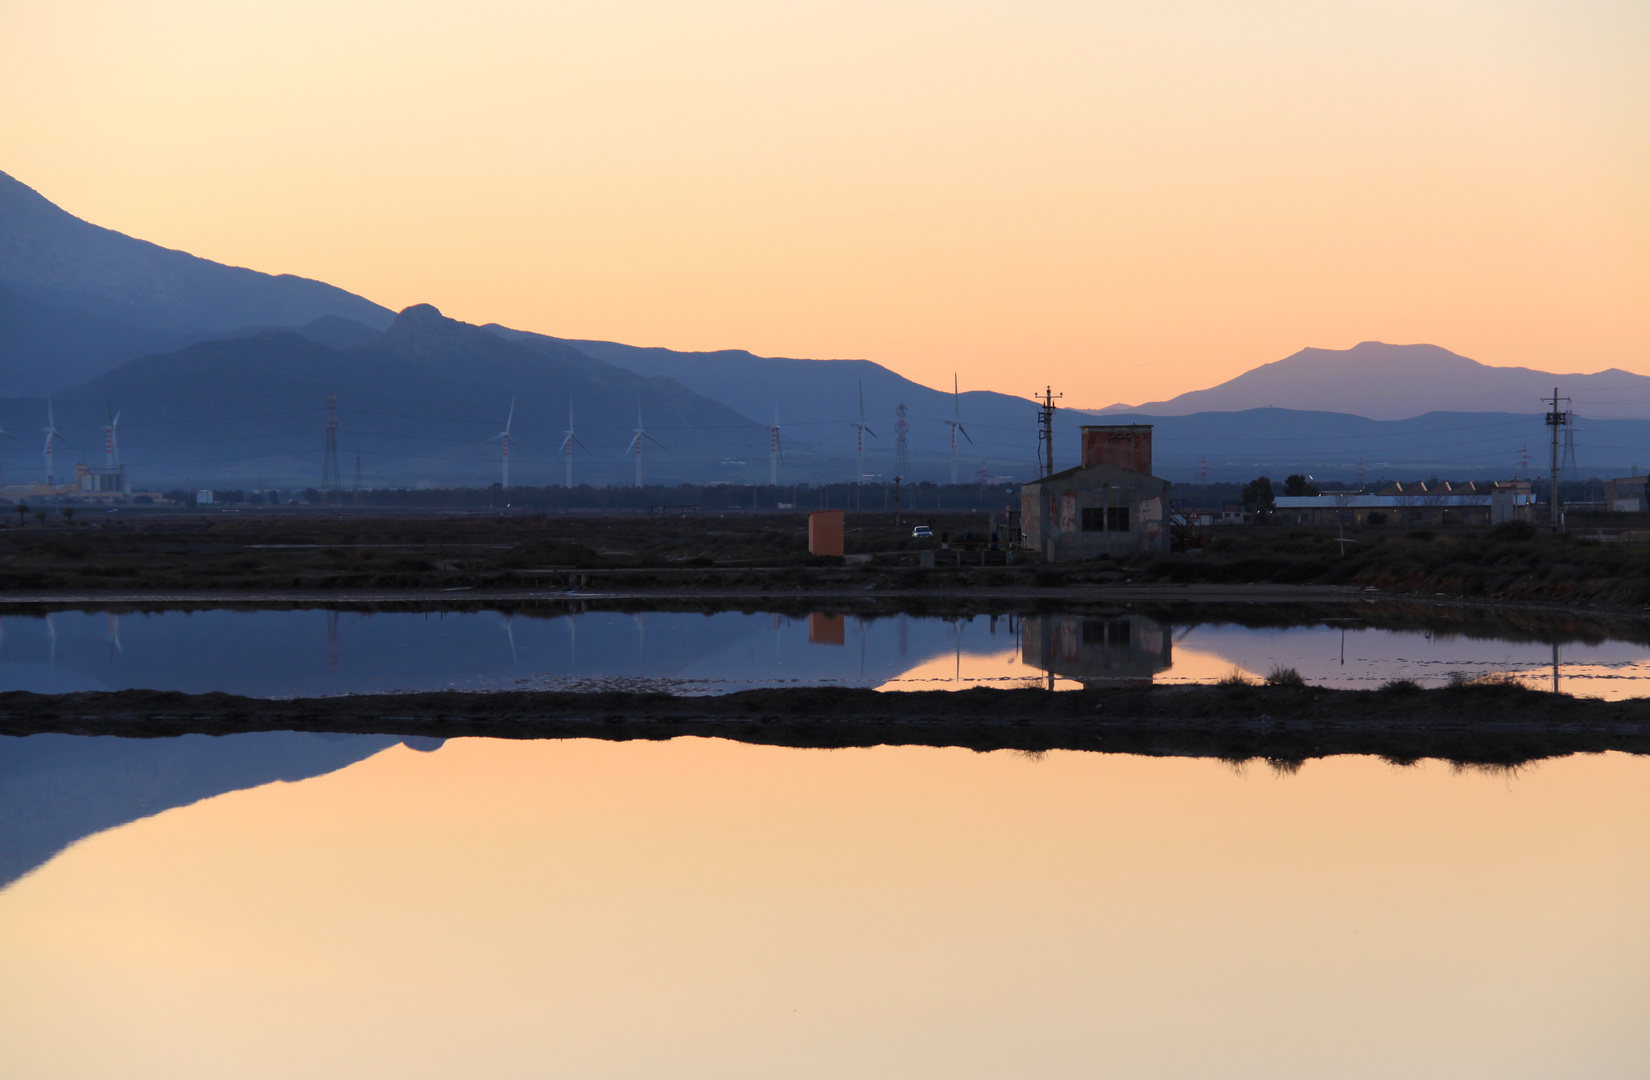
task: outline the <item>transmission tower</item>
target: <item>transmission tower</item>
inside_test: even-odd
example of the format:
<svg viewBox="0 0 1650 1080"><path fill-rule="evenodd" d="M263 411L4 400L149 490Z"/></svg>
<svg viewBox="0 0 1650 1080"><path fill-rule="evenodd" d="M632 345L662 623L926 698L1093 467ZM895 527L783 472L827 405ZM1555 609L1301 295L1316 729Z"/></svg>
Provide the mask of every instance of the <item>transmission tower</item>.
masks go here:
<svg viewBox="0 0 1650 1080"><path fill-rule="evenodd" d="M326 431L321 483L322 490L337 490L342 487L338 456L336 435L337 429L336 406L336 397L329 393L326 399Z"/></svg>
<svg viewBox="0 0 1650 1080"><path fill-rule="evenodd" d="M907 406L903 402L896 405L895 441L894 477L909 479L909 466L908 441L909 423L907 419Z"/></svg>

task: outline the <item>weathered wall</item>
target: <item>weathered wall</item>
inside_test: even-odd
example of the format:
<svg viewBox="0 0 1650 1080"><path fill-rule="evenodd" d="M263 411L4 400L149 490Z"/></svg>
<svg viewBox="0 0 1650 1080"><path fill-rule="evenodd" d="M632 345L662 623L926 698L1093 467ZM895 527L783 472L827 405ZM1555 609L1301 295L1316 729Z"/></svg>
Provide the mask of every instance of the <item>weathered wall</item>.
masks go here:
<svg viewBox="0 0 1650 1080"><path fill-rule="evenodd" d="M1026 546L1039 552L1046 561L1068 561L1095 558L1103 554L1166 553L1169 549L1169 483L1162 479L1110 465L1077 468L1022 487L1022 527ZM1127 526L1120 528L1107 512L1113 510L1126 512Z"/></svg>
<svg viewBox="0 0 1650 1080"><path fill-rule="evenodd" d="M1081 427L1081 466L1112 465L1138 473L1150 474L1152 469L1152 425L1086 425Z"/></svg>
<svg viewBox="0 0 1650 1080"><path fill-rule="evenodd" d="M809 534L809 553L816 555L839 556L844 555L844 513L840 510L812 512L808 515Z"/></svg>

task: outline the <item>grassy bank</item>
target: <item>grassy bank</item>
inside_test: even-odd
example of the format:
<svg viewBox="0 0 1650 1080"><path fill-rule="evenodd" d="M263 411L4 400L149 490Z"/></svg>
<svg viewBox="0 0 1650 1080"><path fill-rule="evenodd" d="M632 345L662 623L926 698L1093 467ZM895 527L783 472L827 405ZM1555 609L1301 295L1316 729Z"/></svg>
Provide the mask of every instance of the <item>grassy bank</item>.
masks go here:
<svg viewBox="0 0 1650 1080"><path fill-rule="evenodd" d="M1192 555L1157 558L1138 568L1140 579L1180 583L1223 583L1256 582L1359 586L1410 594L1437 594L1457 598L1641 608L1650 603L1650 547L1637 543L1604 541L1576 533L1555 533L1516 522L1482 531L1359 531L1342 547L1334 530L1247 528L1216 533L1208 547Z"/></svg>

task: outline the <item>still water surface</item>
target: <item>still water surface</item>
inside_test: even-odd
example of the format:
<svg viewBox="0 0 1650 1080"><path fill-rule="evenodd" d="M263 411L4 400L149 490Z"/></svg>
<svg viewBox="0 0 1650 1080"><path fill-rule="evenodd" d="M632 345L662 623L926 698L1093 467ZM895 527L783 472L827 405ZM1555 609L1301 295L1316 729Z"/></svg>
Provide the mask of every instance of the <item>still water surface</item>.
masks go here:
<svg viewBox="0 0 1650 1080"><path fill-rule="evenodd" d="M462 739L410 748L391 738L278 734L136 741L45 736L0 741L0 842L36 852L0 884L0 1061L7 1078L655 1078L1348 1077L1641 1078L1650 1057L1650 759L1608 755L1548 761L1512 774L1453 771L1434 762L1402 770L1366 757L1311 761L1295 776L1201 760L1055 752L1040 756L921 748L798 750L686 738L663 743Z"/></svg>
<svg viewBox="0 0 1650 1080"><path fill-rule="evenodd" d="M963 618L770 614L594 611L548 615L483 610L379 612L225 609L131 614L74 611L0 618L0 688L49 692L133 688L226 692L267 697L430 690L652 688L684 693L717 693L757 686L804 684L914 689L978 685L1079 685L1145 679L1168 683L1214 681L1236 669L1261 677L1277 666L1293 666L1315 684L1358 688L1402 677L1437 686L1457 672L1471 677L1508 671L1538 686L1552 686L1555 660L1562 690L1610 698L1650 695L1650 646L1627 640L1577 641L1507 640L1416 629L1382 629L1353 618L1284 628L1161 619L1129 614L1103 617L1052 614Z"/></svg>

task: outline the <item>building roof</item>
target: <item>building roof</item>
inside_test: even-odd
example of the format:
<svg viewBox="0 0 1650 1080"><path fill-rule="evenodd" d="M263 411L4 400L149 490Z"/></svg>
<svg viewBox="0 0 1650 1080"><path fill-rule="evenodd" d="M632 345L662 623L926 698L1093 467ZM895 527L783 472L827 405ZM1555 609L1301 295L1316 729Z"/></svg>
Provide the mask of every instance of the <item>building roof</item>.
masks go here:
<svg viewBox="0 0 1650 1080"><path fill-rule="evenodd" d="M1078 465L1037 480L1023 483L1022 488L1036 486L1048 481L1074 478L1079 473L1100 470L1110 470L1137 481L1142 478L1155 480L1168 485L1169 481L1146 473L1136 472L1111 463L1100 463L1088 466Z"/></svg>
<svg viewBox="0 0 1650 1080"><path fill-rule="evenodd" d="M1458 494L1417 493L1413 494L1395 495L1325 495L1302 497L1279 496L1275 500L1276 509L1446 507L1487 506L1492 504L1492 495L1488 493ZM1516 492L1513 499L1521 505L1532 499L1528 493Z"/></svg>

